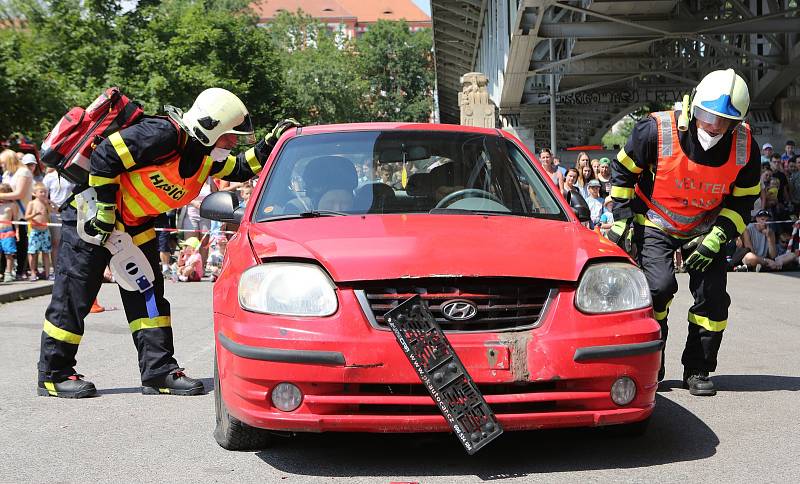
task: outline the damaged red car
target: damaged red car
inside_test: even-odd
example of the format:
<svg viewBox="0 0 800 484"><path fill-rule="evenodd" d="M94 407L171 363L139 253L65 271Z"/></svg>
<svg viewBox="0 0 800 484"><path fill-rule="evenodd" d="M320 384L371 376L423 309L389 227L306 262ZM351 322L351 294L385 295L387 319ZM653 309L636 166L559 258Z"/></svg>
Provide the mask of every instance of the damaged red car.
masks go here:
<svg viewBox="0 0 800 484"><path fill-rule="evenodd" d="M283 136L268 160L252 198L244 208L231 192L217 192L206 198L201 209L204 217L240 224L229 244L222 271L214 287L216 441L227 449L264 447L275 433L343 431L372 432L447 432L451 430L387 325L383 315L414 295L420 295L505 431L576 426L619 426L633 434L643 431L654 407L661 343L645 277L622 250L582 225L589 213L584 204L568 205L528 149L506 131L447 125L370 123L299 128Z"/></svg>

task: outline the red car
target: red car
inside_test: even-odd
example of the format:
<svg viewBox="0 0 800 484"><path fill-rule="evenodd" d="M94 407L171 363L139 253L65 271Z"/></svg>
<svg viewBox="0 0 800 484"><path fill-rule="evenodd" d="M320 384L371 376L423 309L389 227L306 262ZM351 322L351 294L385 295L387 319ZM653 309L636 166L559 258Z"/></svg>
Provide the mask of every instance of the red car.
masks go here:
<svg viewBox="0 0 800 484"><path fill-rule="evenodd" d="M264 446L275 432L361 431L366 432L446 432L450 430L383 318L385 313L413 295L421 295L505 430L557 427L625 425L630 434L643 431L654 406L661 347L659 327L653 318L649 291L643 275L622 250L580 223L589 216L584 204L570 207L526 147L504 131L447 125L370 123L299 128L280 139L245 209L230 192L217 192L205 199L201 211L205 217L241 224L229 243L222 271L214 287L216 439L227 450Z"/></svg>

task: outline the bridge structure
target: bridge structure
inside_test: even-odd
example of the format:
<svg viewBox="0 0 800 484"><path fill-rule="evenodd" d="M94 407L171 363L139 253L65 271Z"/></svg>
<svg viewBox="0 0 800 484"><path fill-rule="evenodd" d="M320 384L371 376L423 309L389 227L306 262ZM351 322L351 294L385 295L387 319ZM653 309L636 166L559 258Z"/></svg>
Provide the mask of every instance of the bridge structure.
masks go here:
<svg viewBox="0 0 800 484"><path fill-rule="evenodd" d="M732 67L749 82L752 107L748 119L759 140L782 144L786 136L800 135L800 10L795 0L431 0L440 120L446 123L459 123L460 76L473 70L487 75L489 97L498 109L500 126L513 128L528 146L552 146L561 149L573 146L599 144L603 135L620 119L642 108L657 109L681 100L708 71Z"/></svg>

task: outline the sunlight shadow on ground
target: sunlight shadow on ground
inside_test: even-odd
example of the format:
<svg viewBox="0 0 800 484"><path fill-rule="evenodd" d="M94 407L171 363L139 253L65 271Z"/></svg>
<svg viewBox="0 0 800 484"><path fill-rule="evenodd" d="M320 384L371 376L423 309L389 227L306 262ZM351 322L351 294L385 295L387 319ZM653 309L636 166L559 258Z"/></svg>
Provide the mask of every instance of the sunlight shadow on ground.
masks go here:
<svg viewBox="0 0 800 484"><path fill-rule="evenodd" d="M640 438L614 438L600 429L571 429L507 433L472 457L468 456L451 434L386 435L376 434L307 434L287 439L278 439L273 447L256 453L262 461L280 471L297 475L334 477L361 476L474 475L485 481L549 472L584 470L633 468L704 459L714 455L719 441L713 430L685 408L659 395L649 431Z"/></svg>

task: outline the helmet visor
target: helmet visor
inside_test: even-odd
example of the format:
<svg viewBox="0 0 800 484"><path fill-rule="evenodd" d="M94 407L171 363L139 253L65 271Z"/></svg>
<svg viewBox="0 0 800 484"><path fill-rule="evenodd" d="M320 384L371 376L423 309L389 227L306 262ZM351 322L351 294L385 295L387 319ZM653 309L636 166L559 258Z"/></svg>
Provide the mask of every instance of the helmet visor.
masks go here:
<svg viewBox="0 0 800 484"><path fill-rule="evenodd" d="M693 115L696 119L704 124L703 128L707 131L712 131L720 133L726 132L738 125L740 121L720 116L709 112L699 107L695 107L694 110Z"/></svg>
<svg viewBox="0 0 800 484"><path fill-rule="evenodd" d="M240 143L248 145L251 145L255 143L255 137L253 125L250 115L246 114L243 122L226 132L233 134L240 135Z"/></svg>

